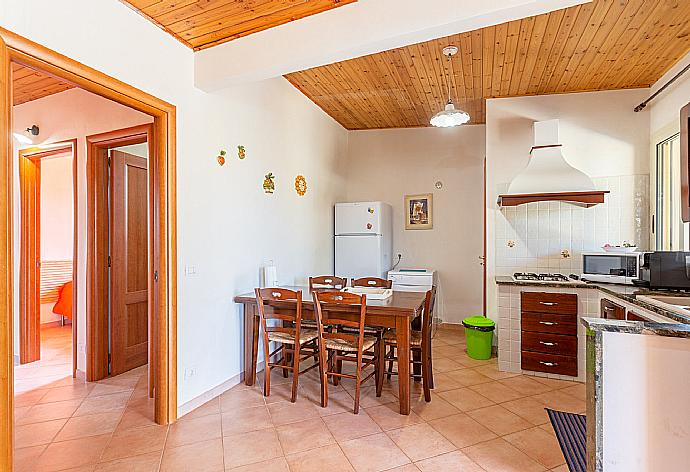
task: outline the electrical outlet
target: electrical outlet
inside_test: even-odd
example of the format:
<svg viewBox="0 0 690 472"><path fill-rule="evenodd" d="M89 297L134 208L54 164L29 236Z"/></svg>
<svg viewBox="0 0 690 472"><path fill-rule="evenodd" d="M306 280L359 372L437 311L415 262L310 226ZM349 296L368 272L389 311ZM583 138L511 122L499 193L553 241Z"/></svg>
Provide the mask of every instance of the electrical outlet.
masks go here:
<svg viewBox="0 0 690 472"><path fill-rule="evenodd" d="M192 377L196 375L196 369L194 368L186 368L184 372L184 378L185 380Z"/></svg>
<svg viewBox="0 0 690 472"><path fill-rule="evenodd" d="M193 276L197 274L196 269L196 267L192 265L187 265L189 266L185 266L185 275L189 276Z"/></svg>

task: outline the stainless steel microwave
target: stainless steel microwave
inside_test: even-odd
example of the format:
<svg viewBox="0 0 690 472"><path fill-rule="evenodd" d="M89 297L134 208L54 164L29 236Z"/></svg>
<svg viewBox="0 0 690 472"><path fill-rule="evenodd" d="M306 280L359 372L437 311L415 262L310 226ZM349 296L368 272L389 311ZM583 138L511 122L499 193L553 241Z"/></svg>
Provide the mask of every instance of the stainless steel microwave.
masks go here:
<svg viewBox="0 0 690 472"><path fill-rule="evenodd" d="M624 284L628 284L632 285L632 281L639 278L640 268L643 262L643 252L633 252L629 253L617 252L591 252L582 254L582 279L594 282L598 282Z"/></svg>

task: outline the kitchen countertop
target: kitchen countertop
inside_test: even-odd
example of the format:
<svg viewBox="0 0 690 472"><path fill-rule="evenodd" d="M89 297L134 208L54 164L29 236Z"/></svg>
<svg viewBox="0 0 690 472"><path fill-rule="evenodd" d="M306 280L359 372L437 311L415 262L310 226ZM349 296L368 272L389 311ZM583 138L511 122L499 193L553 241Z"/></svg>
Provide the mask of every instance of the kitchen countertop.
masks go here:
<svg viewBox="0 0 690 472"><path fill-rule="evenodd" d="M565 284L561 283L528 281L515 281L511 276L496 276L495 280L498 285L504 285L574 289L596 289L644 309L679 322L685 324L690 324L690 316L686 316L645 302L637 299L637 296L643 295L647 296L662 295L666 296L670 295L684 297L690 297L690 293L682 292L657 291L629 285L611 284L587 282L577 282ZM644 323L646 325L657 324L659 323ZM624 327L621 327L622 332Z"/></svg>
<svg viewBox="0 0 690 472"><path fill-rule="evenodd" d="M581 321L586 328L593 331L626 333L631 334L642 334L663 336L670 337L677 337L690 338L690 324L683 323L679 324L635 321L631 321L584 317Z"/></svg>

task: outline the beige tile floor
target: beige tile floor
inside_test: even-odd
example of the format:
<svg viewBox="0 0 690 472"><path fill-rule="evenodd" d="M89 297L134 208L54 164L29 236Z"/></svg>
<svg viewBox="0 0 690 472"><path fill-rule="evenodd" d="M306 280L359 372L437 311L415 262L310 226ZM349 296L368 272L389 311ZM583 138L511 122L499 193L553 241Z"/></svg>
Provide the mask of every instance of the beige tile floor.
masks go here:
<svg viewBox="0 0 690 472"><path fill-rule="evenodd" d="M583 384L501 373L497 369L496 359L475 362L464 353L464 337L461 331L444 329L437 332L434 342L436 388L431 403L424 403L419 384L413 386L412 414L403 417L397 413L397 381L387 382L382 397L376 398L373 386L363 389L361 414L352 415L352 382L330 387L330 403L327 409L319 407L319 385L314 371L300 378L299 398L295 405L289 402L289 382L274 370L272 395L264 399L259 388L239 385L187 415L170 427L156 426L151 420L152 403L147 398L145 368L94 384L84 385L64 377L37 384L40 388L26 389L45 367L48 377L58 377L59 356L47 361L28 377L22 371L17 380L25 388L17 392L17 471L210 471L402 471L568 471L543 407L547 406L578 413L585 410ZM59 351L59 342L43 343Z"/></svg>

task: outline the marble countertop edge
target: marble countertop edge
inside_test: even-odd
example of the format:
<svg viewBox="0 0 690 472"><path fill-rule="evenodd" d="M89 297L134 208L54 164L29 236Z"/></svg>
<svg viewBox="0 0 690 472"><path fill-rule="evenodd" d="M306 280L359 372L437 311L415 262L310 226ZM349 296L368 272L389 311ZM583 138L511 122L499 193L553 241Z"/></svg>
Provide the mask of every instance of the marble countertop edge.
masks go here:
<svg viewBox="0 0 690 472"><path fill-rule="evenodd" d="M604 332L612 332L632 334L654 335L658 336L673 337L690 338L690 325L686 324L679 324L634 321L617 320L598 318L582 317L581 322L588 330Z"/></svg>

